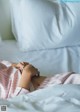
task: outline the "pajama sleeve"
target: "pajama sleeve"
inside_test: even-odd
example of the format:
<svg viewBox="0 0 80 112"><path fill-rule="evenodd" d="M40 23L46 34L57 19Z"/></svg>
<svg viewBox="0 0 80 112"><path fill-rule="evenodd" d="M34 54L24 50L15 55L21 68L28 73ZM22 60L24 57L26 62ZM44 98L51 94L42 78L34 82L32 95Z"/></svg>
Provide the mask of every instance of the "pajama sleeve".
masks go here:
<svg viewBox="0 0 80 112"><path fill-rule="evenodd" d="M29 92L29 90L19 87L17 87L13 95L13 97L16 96L23 94L28 94Z"/></svg>

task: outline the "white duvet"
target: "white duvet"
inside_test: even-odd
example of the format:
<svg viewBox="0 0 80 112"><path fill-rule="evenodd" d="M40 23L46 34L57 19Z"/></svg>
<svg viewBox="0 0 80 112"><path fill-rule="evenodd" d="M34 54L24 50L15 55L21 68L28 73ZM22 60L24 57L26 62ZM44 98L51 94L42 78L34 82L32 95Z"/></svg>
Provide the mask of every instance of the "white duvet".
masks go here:
<svg viewBox="0 0 80 112"><path fill-rule="evenodd" d="M21 95L16 97L12 99L4 100L0 100L0 105L7 105L7 112L80 112L80 85L75 85L69 84L71 85L58 85L51 87L50 87L40 90L35 91L26 95Z"/></svg>

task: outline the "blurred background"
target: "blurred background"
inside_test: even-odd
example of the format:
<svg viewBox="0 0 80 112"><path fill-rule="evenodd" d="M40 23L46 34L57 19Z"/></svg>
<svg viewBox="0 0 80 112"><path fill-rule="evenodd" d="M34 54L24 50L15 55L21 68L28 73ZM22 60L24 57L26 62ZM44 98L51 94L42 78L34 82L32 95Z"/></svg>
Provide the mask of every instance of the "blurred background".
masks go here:
<svg viewBox="0 0 80 112"><path fill-rule="evenodd" d="M4 41L4 39L14 39L13 35L11 31L11 26L10 21L11 23L10 18L10 0L0 0L0 35Z"/></svg>

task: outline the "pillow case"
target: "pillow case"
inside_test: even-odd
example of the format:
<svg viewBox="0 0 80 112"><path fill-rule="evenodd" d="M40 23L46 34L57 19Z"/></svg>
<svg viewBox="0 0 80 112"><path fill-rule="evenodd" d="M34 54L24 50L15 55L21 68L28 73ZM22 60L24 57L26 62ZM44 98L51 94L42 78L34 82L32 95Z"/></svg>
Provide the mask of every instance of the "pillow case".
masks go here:
<svg viewBox="0 0 80 112"><path fill-rule="evenodd" d="M11 3L12 15L13 15L12 19L12 23L13 33L15 36L19 44L21 50L23 51L38 50L45 49L56 48L62 46L61 42L65 40L65 35L69 32L70 32L73 25L74 25L74 21L72 12L70 10L66 5L61 3L56 0L57 1L51 0L10 0L12 1Z"/></svg>
<svg viewBox="0 0 80 112"><path fill-rule="evenodd" d="M11 21L12 31L17 41L18 39L18 34L17 36L18 31L19 27L18 29L19 25L19 21L20 15L19 16L20 12L20 4L19 6L20 1L18 0L10 0L10 7Z"/></svg>

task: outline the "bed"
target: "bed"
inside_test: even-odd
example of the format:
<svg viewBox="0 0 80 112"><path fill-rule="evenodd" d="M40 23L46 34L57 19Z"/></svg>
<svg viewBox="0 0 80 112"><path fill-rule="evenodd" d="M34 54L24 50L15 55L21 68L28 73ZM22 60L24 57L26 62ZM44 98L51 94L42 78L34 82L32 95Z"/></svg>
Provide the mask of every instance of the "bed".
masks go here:
<svg viewBox="0 0 80 112"><path fill-rule="evenodd" d="M80 73L80 18L79 14L80 10L80 4L76 2L77 3L67 2L67 3L63 0L25 0L21 1L17 0L11 0L11 15L12 31L15 37L15 40L6 40L1 42L0 45L0 60L6 60L12 62L17 62L26 61L32 64L39 69L41 75L46 76L53 76L60 73L71 72ZM57 85L45 88L46 89L40 89L25 95L16 96L15 98L10 98L6 100L0 99L0 105L6 106L7 111L10 112L54 112L68 112L66 111L75 112L80 112L80 86L78 83L77 85L73 84L69 84L65 85ZM46 12L45 14L45 10L47 10Z"/></svg>
<svg viewBox="0 0 80 112"><path fill-rule="evenodd" d="M30 112L34 111L35 112L54 112L52 111L61 112L68 112L66 111L70 110L70 112L79 112L80 110L80 85L66 84L68 85L57 85L43 89L37 90L33 92L26 95L24 95L16 96L15 98L11 98L7 100L0 99L0 105L5 106L8 112L14 111L12 112L26 112L26 111ZM18 46L16 41L14 40L8 40L2 42L0 48L0 60L4 60L4 59L11 62L27 61L31 63L38 68L39 68L41 75L50 76L61 73L69 72L73 71L77 73L79 73L79 48L80 46L68 47L65 48L65 47L57 49L46 50L25 52L22 53L19 49L19 46Z"/></svg>

